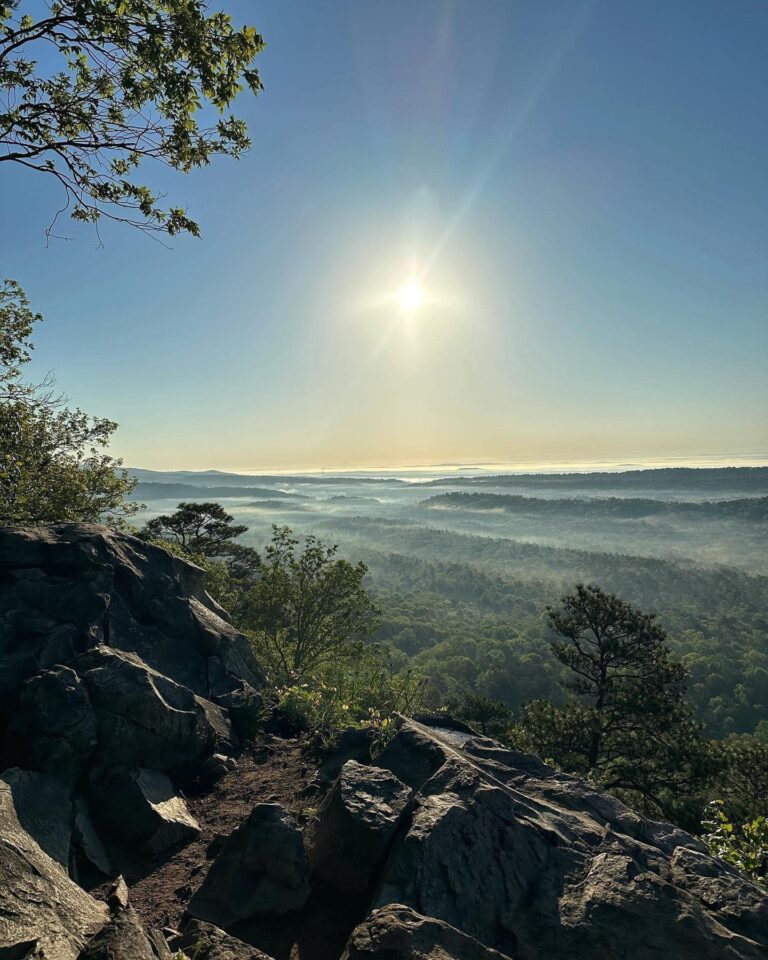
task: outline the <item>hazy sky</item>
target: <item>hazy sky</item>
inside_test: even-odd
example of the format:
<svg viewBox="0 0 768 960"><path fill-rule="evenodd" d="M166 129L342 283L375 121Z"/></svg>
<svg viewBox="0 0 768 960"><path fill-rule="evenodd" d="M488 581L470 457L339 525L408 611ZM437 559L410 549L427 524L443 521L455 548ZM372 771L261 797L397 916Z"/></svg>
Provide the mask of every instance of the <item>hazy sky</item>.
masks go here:
<svg viewBox="0 0 768 960"><path fill-rule="evenodd" d="M525 0L221 0L221 4L262 31L268 46L259 63L267 91L239 103L251 126L255 149L239 162L223 160L189 177L147 168L145 177L202 223L203 240L175 239L169 251L127 228L105 227L103 250L90 230L63 225L70 240L45 245L44 230L61 199L54 184L25 171L0 170L0 272L20 280L47 320L37 337L36 364L53 368L75 404L121 423L113 449L134 466L257 469L466 461L618 458L763 453L768 450L768 7L766 0L606 0L590 3ZM425 301L419 311L404 315L392 294L415 275L421 275Z"/></svg>

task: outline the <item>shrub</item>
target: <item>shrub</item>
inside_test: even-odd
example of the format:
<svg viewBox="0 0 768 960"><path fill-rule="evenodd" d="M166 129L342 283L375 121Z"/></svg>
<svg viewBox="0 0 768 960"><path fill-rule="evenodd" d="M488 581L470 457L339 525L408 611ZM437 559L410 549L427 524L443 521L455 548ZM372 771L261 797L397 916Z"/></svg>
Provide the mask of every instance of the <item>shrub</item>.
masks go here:
<svg viewBox="0 0 768 960"><path fill-rule="evenodd" d="M768 819L764 816L758 816L741 824L734 824L725 811L723 800L714 800L708 804L709 818L704 820L702 825L704 829L703 839L709 849L711 854L739 868L755 883L768 890Z"/></svg>

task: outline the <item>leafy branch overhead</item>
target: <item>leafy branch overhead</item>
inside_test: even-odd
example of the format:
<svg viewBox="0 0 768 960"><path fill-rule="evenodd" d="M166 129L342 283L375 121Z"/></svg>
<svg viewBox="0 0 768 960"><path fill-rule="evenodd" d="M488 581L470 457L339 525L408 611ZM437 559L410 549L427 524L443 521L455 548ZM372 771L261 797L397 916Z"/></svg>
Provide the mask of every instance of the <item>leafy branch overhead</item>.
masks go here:
<svg viewBox="0 0 768 960"><path fill-rule="evenodd" d="M245 87L255 94L263 88L253 62L265 45L253 26L235 27L229 14L208 11L207 0L47 0L45 15L37 18L25 11L32 0L0 1L0 162L13 162L55 178L65 191L65 208L75 220L95 223L103 216L151 231L199 234L199 226L179 207L162 208L157 194L135 178L138 166L150 158L185 173L208 164L214 155L238 156L251 146L245 122L226 111Z"/></svg>

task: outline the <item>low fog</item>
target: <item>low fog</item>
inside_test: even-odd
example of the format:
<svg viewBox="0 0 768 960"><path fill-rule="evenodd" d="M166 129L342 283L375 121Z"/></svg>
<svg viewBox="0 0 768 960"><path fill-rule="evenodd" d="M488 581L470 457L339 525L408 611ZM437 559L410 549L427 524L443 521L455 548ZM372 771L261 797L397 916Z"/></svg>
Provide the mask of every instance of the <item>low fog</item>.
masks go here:
<svg viewBox="0 0 768 960"><path fill-rule="evenodd" d="M690 694L712 734L753 730L768 697L768 467L719 469L631 471L627 473L457 477L419 481L393 478L305 476L252 476L220 473L168 474L134 471L141 480L134 494L145 505L135 522L173 511L179 501L215 500L249 528L242 541L261 550L271 536L272 525L287 525L300 536L312 533L339 546L342 555L369 565L368 584L383 613L380 639L391 642L403 664L426 669L448 696L466 688L478 689L515 707L535 696L559 697L558 672L545 644L544 607L578 582L594 582L659 615L674 648L686 659L691 675Z"/></svg>

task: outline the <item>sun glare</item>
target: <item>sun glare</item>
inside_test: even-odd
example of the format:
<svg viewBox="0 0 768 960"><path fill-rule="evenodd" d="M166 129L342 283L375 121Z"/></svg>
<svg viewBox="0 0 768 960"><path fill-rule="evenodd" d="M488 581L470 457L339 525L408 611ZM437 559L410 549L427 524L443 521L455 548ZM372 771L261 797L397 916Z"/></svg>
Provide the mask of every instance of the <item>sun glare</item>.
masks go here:
<svg viewBox="0 0 768 960"><path fill-rule="evenodd" d="M419 283L413 281L406 284L399 289L397 296L398 303L401 309L406 312L416 312L421 306L424 299L423 291Z"/></svg>

